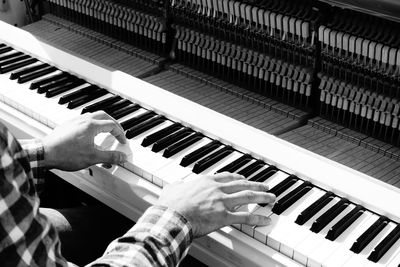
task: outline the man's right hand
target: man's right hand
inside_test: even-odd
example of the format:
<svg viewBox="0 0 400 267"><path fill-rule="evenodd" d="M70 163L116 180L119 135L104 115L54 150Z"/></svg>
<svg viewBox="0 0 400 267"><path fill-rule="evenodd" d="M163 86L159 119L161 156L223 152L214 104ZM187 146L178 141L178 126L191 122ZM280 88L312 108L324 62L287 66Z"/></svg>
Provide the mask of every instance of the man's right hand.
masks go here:
<svg viewBox="0 0 400 267"><path fill-rule="evenodd" d="M264 183L252 182L245 180L243 176L227 173L222 173L212 176L208 176L200 177L191 181L172 184L165 187L158 201L158 205L165 206L174 210L181 214L191 223L194 237L200 237L227 225L238 224L261 225L269 225L270 219L260 215L256 215L246 212L241 212L235 211L236 207L253 203L275 203L275 196L267 192L268 188Z"/></svg>

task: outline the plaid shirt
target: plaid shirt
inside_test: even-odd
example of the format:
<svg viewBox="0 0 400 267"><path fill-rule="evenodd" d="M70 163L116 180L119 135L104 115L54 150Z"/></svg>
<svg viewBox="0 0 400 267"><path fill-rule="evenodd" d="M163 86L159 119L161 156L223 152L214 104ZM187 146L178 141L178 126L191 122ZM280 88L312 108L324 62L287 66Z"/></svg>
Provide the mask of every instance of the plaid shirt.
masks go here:
<svg viewBox="0 0 400 267"><path fill-rule="evenodd" d="M45 170L43 163L44 153L42 144L38 141L32 140L21 141L21 144L12 136L5 126L0 123L0 262L2 267L11 266L67 266L67 261L62 257L60 241L57 232L44 215L39 213L39 199L37 195L36 187L42 188L43 184L42 175ZM150 207L133 227L124 235L111 243L103 256L87 266L175 266L185 256L193 238L190 224L184 217L172 210L162 207Z"/></svg>

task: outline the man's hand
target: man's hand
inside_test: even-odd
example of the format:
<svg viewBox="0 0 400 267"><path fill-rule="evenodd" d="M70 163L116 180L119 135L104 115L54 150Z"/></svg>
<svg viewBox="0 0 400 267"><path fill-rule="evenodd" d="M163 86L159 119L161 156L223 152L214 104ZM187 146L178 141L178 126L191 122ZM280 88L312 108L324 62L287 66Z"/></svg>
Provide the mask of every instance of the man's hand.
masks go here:
<svg viewBox="0 0 400 267"><path fill-rule="evenodd" d="M49 168L55 168L68 171L76 171L98 163L120 164L126 161L126 154L116 151L103 151L96 147L94 143L94 137L101 132L109 132L122 144L126 143L126 139L122 127L110 116L102 111L98 112L85 114L74 119L63 125L56 127L54 131L43 139L44 151L44 165Z"/></svg>
<svg viewBox="0 0 400 267"><path fill-rule="evenodd" d="M187 182L176 183L165 187L158 201L158 205L168 207L176 211L182 215L192 224L194 237L200 237L216 230L224 226L234 224L267 225L270 223L270 219L266 217L245 212L235 212L235 207L253 203L271 203L275 202L275 195L267 193L268 187L263 183L251 182L246 180L241 176L236 174L223 173L213 176L206 176Z"/></svg>

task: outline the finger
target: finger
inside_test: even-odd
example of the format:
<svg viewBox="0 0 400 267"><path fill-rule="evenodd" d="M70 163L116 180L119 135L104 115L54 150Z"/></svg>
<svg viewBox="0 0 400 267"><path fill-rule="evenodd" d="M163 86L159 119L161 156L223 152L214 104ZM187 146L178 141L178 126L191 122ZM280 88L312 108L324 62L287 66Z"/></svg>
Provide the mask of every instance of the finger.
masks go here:
<svg viewBox="0 0 400 267"><path fill-rule="evenodd" d="M92 113L87 113L90 118L100 120L104 120L111 119L108 117L112 117L110 115L105 112L101 110L97 111L96 111Z"/></svg>
<svg viewBox="0 0 400 267"><path fill-rule="evenodd" d="M234 207L239 206L256 203L256 204L260 203L267 204L274 203L276 199L275 195L265 192L259 192L255 191L245 190L246 191L242 191L228 195L224 198L225 205L230 209Z"/></svg>
<svg viewBox="0 0 400 267"><path fill-rule="evenodd" d="M122 164L126 162L127 160L127 155L122 152L118 151L106 151L96 150L96 152L93 158L93 164L96 164L101 163L106 164L105 167L108 164Z"/></svg>
<svg viewBox="0 0 400 267"><path fill-rule="evenodd" d="M258 182L254 182L245 180L236 180L238 181L234 181L226 183L222 185L221 186L221 190L226 193L229 194L245 190L249 190L265 192L269 190L269 188L267 184Z"/></svg>
<svg viewBox="0 0 400 267"><path fill-rule="evenodd" d="M121 144L125 144L127 142L124 131L122 129L115 121L111 120L97 120L95 121L96 129L96 134L100 133L101 132L108 132L112 134Z"/></svg>
<svg viewBox="0 0 400 267"><path fill-rule="evenodd" d="M88 113L91 115L89 115L92 119L101 120L111 120L115 122L121 129L123 132L123 129L119 122L116 120L111 116L107 113L101 110L93 113Z"/></svg>
<svg viewBox="0 0 400 267"><path fill-rule="evenodd" d="M268 217L256 214L254 214L247 212L229 212L228 215L228 220L230 224L245 224L250 225L265 226L270 224L272 220Z"/></svg>
<svg viewBox="0 0 400 267"><path fill-rule="evenodd" d="M223 183L225 182L229 182L237 180L241 180L245 179L245 177L241 175L227 172L224 172L213 175L212 177L215 181Z"/></svg>

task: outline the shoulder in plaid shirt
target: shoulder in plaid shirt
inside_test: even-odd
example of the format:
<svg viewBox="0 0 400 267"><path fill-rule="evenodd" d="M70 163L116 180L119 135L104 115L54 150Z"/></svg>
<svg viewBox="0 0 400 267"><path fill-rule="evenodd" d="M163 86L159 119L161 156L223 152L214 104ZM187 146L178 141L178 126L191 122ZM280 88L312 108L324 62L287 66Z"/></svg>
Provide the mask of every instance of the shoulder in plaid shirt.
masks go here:
<svg viewBox="0 0 400 267"><path fill-rule="evenodd" d="M39 201L36 190L43 186L42 175L45 169L42 165L44 154L43 147L40 141L30 140L18 142L10 133L5 126L0 123L0 266L68 266L67 262L61 255L61 245L56 231L47 220L39 211ZM176 266L185 255L193 239L190 223L184 217L172 210L162 207L150 207L133 227L123 236L113 241L106 250L104 255L88 266Z"/></svg>

